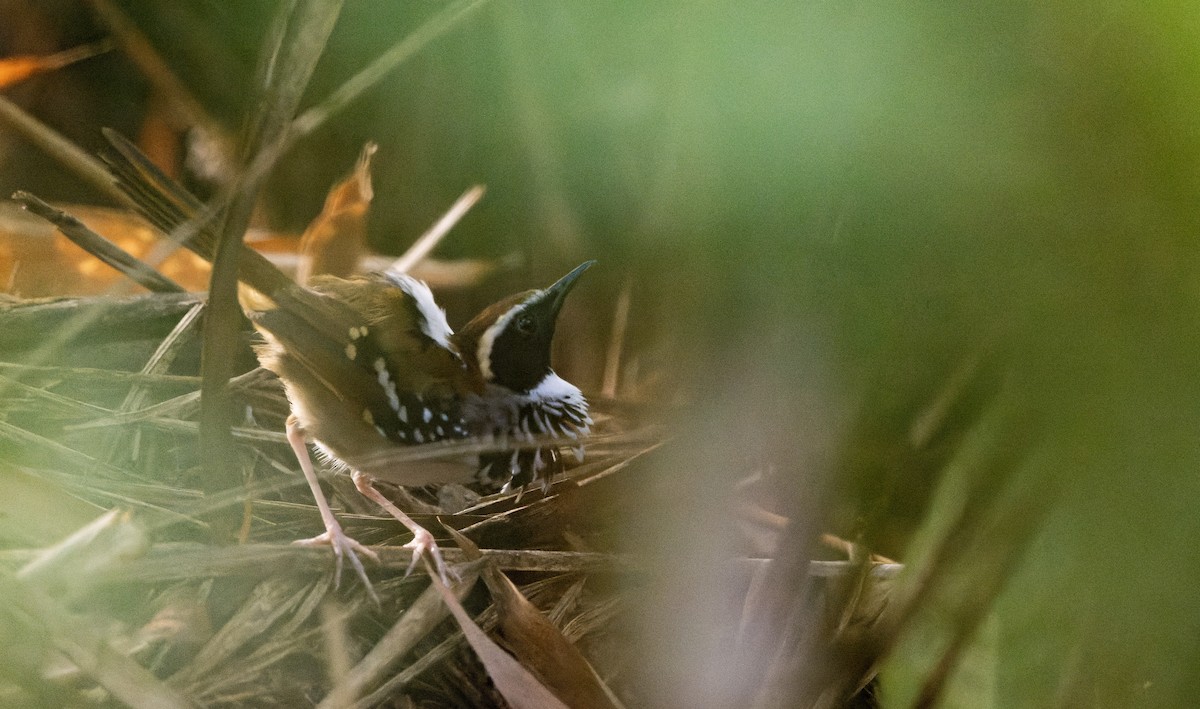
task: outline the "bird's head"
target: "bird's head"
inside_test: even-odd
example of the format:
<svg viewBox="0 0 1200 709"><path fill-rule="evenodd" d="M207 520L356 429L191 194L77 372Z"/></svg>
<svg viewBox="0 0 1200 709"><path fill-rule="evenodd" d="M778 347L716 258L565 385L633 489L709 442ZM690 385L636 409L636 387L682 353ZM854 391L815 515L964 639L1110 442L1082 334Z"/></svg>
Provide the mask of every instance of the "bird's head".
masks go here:
<svg viewBox="0 0 1200 709"><path fill-rule="evenodd" d="M476 370L485 384L499 386L519 394L528 394L555 377L551 367L551 349L558 315L568 294L581 274L596 262L588 261L577 267L547 288L514 294L486 308L456 335L456 340L469 366Z"/></svg>

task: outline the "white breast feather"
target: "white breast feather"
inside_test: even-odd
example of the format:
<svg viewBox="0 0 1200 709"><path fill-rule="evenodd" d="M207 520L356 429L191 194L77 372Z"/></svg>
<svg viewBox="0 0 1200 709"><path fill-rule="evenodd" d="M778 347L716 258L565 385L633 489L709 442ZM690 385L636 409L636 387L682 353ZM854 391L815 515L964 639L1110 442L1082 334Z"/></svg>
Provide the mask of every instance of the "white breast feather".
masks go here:
<svg viewBox="0 0 1200 709"><path fill-rule="evenodd" d="M527 396L529 401L534 403L545 402L561 402L576 408L583 408L586 412L586 403L580 389L551 371L534 389L530 390Z"/></svg>

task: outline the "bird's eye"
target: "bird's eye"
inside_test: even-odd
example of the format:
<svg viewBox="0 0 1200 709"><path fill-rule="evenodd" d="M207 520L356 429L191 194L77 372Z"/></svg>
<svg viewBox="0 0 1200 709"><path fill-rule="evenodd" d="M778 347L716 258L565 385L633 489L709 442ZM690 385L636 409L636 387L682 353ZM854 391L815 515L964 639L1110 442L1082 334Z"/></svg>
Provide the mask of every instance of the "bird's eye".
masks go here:
<svg viewBox="0 0 1200 709"><path fill-rule="evenodd" d="M517 331L519 333L526 336L533 334L535 327L535 323L534 319L530 314L523 313L518 315L514 323Z"/></svg>

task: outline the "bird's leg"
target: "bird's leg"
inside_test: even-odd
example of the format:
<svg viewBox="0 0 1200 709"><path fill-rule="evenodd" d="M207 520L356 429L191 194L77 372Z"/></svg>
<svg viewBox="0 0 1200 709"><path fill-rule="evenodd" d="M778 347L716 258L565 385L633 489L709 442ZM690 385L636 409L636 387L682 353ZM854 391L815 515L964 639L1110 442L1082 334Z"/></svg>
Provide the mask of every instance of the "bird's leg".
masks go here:
<svg viewBox="0 0 1200 709"><path fill-rule="evenodd" d="M412 560L405 574L411 573L422 556L427 550L434 559L440 577L444 584L449 585L447 566L433 536L424 528L413 520L373 486L372 478L368 475L355 471L352 475L355 484L360 493L377 503L400 522L414 534L414 539L403 547L413 549Z"/></svg>
<svg viewBox="0 0 1200 709"><path fill-rule="evenodd" d="M337 521L321 488L310 458L306 443L304 431L294 417L288 417L286 428L287 439L295 454L311 490L314 499L320 512L326 531L322 534L312 538L299 540L293 543L305 546L328 545L332 547L335 554L335 587L339 584L344 557L348 557L355 570L362 580L373 601L378 604L379 600L356 553L361 553L378 563L378 556L374 551L346 535Z"/></svg>

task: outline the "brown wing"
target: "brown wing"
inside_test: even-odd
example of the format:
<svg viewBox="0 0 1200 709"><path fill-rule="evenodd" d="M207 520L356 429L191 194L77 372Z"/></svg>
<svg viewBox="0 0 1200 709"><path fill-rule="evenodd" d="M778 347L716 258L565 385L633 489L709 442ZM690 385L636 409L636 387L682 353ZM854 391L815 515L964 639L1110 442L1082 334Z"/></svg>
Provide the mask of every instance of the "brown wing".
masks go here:
<svg viewBox="0 0 1200 709"><path fill-rule="evenodd" d="M352 281L325 278L313 290L295 289L303 296L297 300L281 299L273 308L248 311L251 321L268 336L268 344L259 351L260 362L280 375L291 387L299 388L303 399L318 399L321 395L304 388L319 386L344 401L361 406L352 413L373 425L384 435L400 443L416 443L459 436L461 415L457 402L463 368L455 353L436 344L417 329L415 333L403 322L403 336L387 330L379 320L366 314L364 304L385 295L382 285L370 280L356 279ZM404 307L403 299L391 305Z"/></svg>
<svg viewBox="0 0 1200 709"><path fill-rule="evenodd" d="M447 339L439 341L427 333L426 315L412 296L383 274L373 274L345 280L329 277L317 278L313 285L315 291L329 295L352 308L369 331L373 344L383 356L399 387L406 390L422 392L430 388L449 384L460 394L465 366L456 347Z"/></svg>

